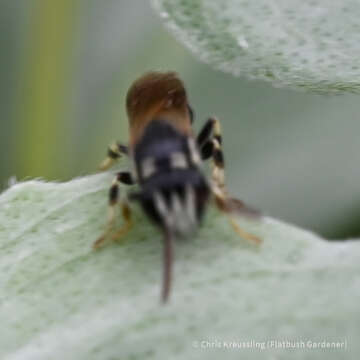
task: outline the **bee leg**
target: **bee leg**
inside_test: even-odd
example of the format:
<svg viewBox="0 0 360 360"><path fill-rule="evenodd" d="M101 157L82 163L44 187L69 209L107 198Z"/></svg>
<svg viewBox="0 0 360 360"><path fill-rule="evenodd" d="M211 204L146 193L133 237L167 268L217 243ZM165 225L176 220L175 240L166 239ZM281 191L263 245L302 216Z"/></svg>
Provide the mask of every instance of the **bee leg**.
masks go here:
<svg viewBox="0 0 360 360"><path fill-rule="evenodd" d="M215 186L212 190L215 200L215 204L219 210L226 214L232 227L237 234L244 239L256 245L260 245L262 243L262 239L257 236L250 233L241 228L237 222L232 215L233 210L231 207L232 202L237 199L230 199L223 193L217 189Z"/></svg>
<svg viewBox="0 0 360 360"><path fill-rule="evenodd" d="M263 241L256 236L247 232L240 227L232 215L232 213L238 210L239 213L243 212L245 214L255 214L255 212L245 206L240 200L229 198L227 190L225 185L224 158L222 150L222 144L221 129L219 121L213 118L209 119L203 130L202 140L206 138L205 133L213 133L213 137L207 136L207 140L203 141L200 151L202 159L205 160L211 157L212 159L212 191L215 198L215 202L217 207L228 216L230 223L237 234L241 237L258 245ZM211 126L207 124L212 124L212 131L206 130L204 129ZM198 137L199 140L201 132Z"/></svg>
<svg viewBox="0 0 360 360"><path fill-rule="evenodd" d="M122 216L124 220L124 223L120 229L118 230L111 236L111 240L116 241L120 241L121 238L128 233L128 232L131 228L133 224L132 219L131 209L127 201L121 204Z"/></svg>
<svg viewBox="0 0 360 360"><path fill-rule="evenodd" d="M119 184L121 183L130 185L136 183L132 176L130 172L119 172L116 177L113 181L109 191L109 210L108 221L104 232L94 243L92 248L97 249L103 246L109 238L114 241L119 239L123 235L128 232L131 227L131 210L128 203L126 199L123 199L120 203L122 211L122 215L124 219L124 224L120 230L113 234L112 235L116 216L116 206L119 202Z"/></svg>
<svg viewBox="0 0 360 360"><path fill-rule="evenodd" d="M200 132L197 137L197 142L202 160L206 160L212 157L212 180L215 185L219 190L219 191L225 195L227 194L225 187L224 160L222 149L222 143L221 128L219 120L215 118L209 118Z"/></svg>
<svg viewBox="0 0 360 360"><path fill-rule="evenodd" d="M108 169L123 155L127 155L128 153L128 147L117 142L110 145L109 145L107 153L107 157L103 160L99 166L99 170L103 171Z"/></svg>
<svg viewBox="0 0 360 360"><path fill-rule="evenodd" d="M244 239L256 245L260 245L262 243L262 239L257 236L250 233L241 228L235 219L232 215L232 209L228 206L229 201L223 193L218 192L218 189L214 188L213 192L215 199L215 203L219 210L220 210L227 215L229 221L232 227L237 234Z"/></svg>
<svg viewBox="0 0 360 360"><path fill-rule="evenodd" d="M228 194L225 187L224 158L222 148L222 143L221 128L219 120L215 118L210 118L206 123L202 130L197 137L197 141L200 148L200 153L203 160L210 158L212 158L212 180L215 185L224 196Z"/></svg>
<svg viewBox="0 0 360 360"><path fill-rule="evenodd" d="M229 215L229 220L231 225L236 233L241 237L246 240L256 245L261 245L262 243L262 239L255 235L245 231L245 230L241 228L235 220L230 216Z"/></svg>
<svg viewBox="0 0 360 360"><path fill-rule="evenodd" d="M213 117L208 119L203 127L199 133L196 140L199 148L202 148L203 145L214 136L220 136L217 140L221 143L221 135L219 130L220 126L219 121L215 118ZM218 134L213 135L213 134L215 130Z"/></svg>

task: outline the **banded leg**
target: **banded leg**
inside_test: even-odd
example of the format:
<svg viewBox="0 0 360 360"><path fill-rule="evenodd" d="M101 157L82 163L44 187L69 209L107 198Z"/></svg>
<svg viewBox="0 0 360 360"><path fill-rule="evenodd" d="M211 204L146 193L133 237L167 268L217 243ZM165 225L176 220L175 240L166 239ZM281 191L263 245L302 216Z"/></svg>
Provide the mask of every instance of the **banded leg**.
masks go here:
<svg viewBox="0 0 360 360"><path fill-rule="evenodd" d="M116 216L116 206L119 202L119 187L120 183L131 185L135 183L135 182L130 172L119 172L116 177L113 181L109 191L109 206L108 221L104 233L94 242L93 247L95 249L102 247L109 239L114 241L118 240L121 236L125 235L130 229L132 224L131 215L131 211L130 207L126 198L123 198L120 202L121 209L124 222L123 226L119 230L115 232L113 230L115 222Z"/></svg>
<svg viewBox="0 0 360 360"><path fill-rule="evenodd" d="M106 170L112 166L116 160L118 160L121 156L122 155L127 155L128 153L128 147L117 142L112 144L108 147L107 156L101 163L98 169L102 171Z"/></svg>
<svg viewBox="0 0 360 360"><path fill-rule="evenodd" d="M249 208L240 200L229 197L225 184L224 159L222 148L222 140L220 122L214 118L210 118L197 138L200 151L203 160L210 158L212 158L212 191L215 198L215 202L218 208L225 213L226 213L233 228L238 235L245 239L260 245L262 240L256 236L247 232L240 227L231 214L235 212L241 213L246 215L257 216L258 214L254 209Z"/></svg>
<svg viewBox="0 0 360 360"><path fill-rule="evenodd" d="M215 118L209 118L199 133L197 137L197 143L199 148L201 149L205 143L213 139L211 138L215 137L221 145L221 141L222 143L221 134L220 124L219 121Z"/></svg>
<svg viewBox="0 0 360 360"><path fill-rule="evenodd" d="M214 185L218 188L219 192L226 194L224 170L224 159L221 144L222 146L222 140L220 122L215 118L209 118L200 132L197 137L197 143L200 150L200 153L203 160L207 160L208 158L212 158L213 162L212 174L212 178Z"/></svg>

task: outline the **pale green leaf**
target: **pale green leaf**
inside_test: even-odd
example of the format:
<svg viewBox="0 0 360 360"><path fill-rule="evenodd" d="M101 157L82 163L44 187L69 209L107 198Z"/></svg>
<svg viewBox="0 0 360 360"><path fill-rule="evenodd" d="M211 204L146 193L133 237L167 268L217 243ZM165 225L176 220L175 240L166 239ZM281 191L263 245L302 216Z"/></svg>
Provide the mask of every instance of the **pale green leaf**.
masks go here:
<svg viewBox="0 0 360 360"><path fill-rule="evenodd" d="M360 331L360 241L330 243L307 231L267 218L257 222L243 219L239 222L247 230L262 237L265 243L259 248L252 246L235 234L224 216L214 209L210 209L203 227L193 239L175 242L174 286L169 303L164 306L160 302L162 259L161 235L146 219L139 209L135 208L135 225L122 244L112 244L95 253L90 246L103 229L107 212L107 189L113 176L109 173L76 179L67 183L47 183L39 181L30 181L14 185L0 196L0 356L1 360L98 359L256 359L260 356L271 359L311 359L355 359L360 350L358 338ZM266 348L228 349L228 342L242 343L246 341L264 343L271 340L280 341L345 342L347 349L301 349Z"/></svg>
<svg viewBox="0 0 360 360"><path fill-rule="evenodd" d="M270 81L276 86L286 86L324 93L359 92L360 86L360 2L355 0L334 1L330 0L221 0L153 0L154 5L166 24L179 40L183 43L200 59L216 68L237 76L245 76L249 78Z"/></svg>

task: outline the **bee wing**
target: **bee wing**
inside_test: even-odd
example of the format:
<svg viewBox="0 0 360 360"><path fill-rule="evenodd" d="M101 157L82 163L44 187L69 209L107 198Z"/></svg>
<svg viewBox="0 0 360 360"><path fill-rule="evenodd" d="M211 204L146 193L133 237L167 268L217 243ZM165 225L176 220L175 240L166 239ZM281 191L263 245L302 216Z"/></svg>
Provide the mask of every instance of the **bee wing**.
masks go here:
<svg viewBox="0 0 360 360"><path fill-rule="evenodd" d="M260 211L246 204L242 201L236 198L232 197L228 197L224 198L216 198L216 201L219 208L225 212L232 214L246 217L252 219L257 220L255 219L260 219L262 215L261 215Z"/></svg>

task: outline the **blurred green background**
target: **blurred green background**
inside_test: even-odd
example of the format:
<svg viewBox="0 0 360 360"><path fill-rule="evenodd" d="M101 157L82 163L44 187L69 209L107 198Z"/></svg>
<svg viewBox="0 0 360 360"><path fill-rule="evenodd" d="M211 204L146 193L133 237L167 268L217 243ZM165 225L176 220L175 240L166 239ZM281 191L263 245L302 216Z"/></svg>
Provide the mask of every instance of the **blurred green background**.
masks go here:
<svg viewBox="0 0 360 360"><path fill-rule="evenodd" d="M48 180L64 180L94 172L105 153L108 143L116 139L127 141L127 121L124 108L124 98L128 87L136 77L149 70L177 70L185 82L196 114L195 126L198 130L209 115L214 114L222 120L229 187L234 194L268 214L316 231L329 238L345 238L360 235L359 217L360 213L359 189L360 169L358 163L360 122L359 124L360 102L358 96L326 97L273 88L268 84L237 79L213 70L206 65L200 63L163 28L159 17L154 14L148 1L94 0L79 1L61 0L0 0L0 72L0 188L5 189L12 175L21 180L38 177Z"/></svg>

